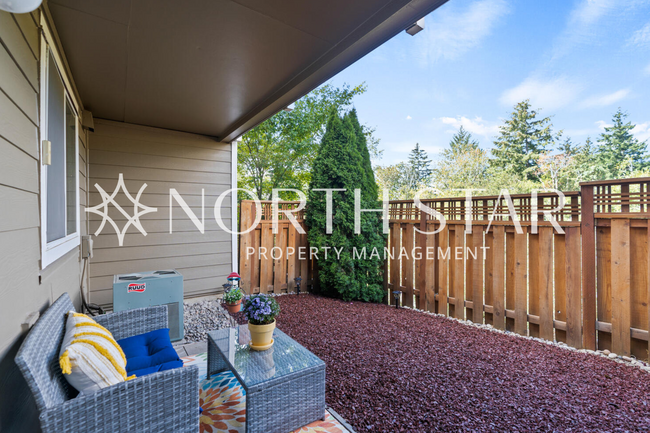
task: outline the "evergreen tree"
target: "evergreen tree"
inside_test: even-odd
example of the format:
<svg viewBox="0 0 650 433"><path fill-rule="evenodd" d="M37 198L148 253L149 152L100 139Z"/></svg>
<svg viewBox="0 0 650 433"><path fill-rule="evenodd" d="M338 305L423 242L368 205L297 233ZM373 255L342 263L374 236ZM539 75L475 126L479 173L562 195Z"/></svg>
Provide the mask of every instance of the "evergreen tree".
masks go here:
<svg viewBox="0 0 650 433"><path fill-rule="evenodd" d="M500 126L500 134L494 143L495 147L492 151L493 158L491 162L492 167L506 171L532 181L537 181L539 170L538 161L540 157L555 141L552 131L551 118L547 117L539 119L537 111L531 109L530 100L524 100L516 105L514 110L511 114L511 118L505 121L505 125Z"/></svg>
<svg viewBox="0 0 650 433"><path fill-rule="evenodd" d="M381 291L375 293L373 284L369 284L364 271L354 259L353 249L357 241L354 232L354 218L355 188L364 189L367 177L364 166L364 159L359 151L357 132L352 122L352 116L345 116L342 120L334 110L330 116L317 157L314 162L306 212L306 223L309 228L308 235L310 246L319 249L318 261L320 285L323 295L340 297L346 300L358 299L377 301L383 297ZM333 219L332 234L326 234L326 192L314 190L323 188L346 189L342 192L334 192ZM361 196L368 196L368 190ZM373 294L368 292L373 288Z"/></svg>
<svg viewBox="0 0 650 433"><path fill-rule="evenodd" d="M426 183L432 175L431 163L426 152L420 148L419 143L416 143L415 147L409 155L409 163L411 171L410 185L413 189L417 189L421 185Z"/></svg>
<svg viewBox="0 0 650 433"><path fill-rule="evenodd" d="M478 141L474 140L471 133L465 130L463 126L461 126L456 134L452 138L449 149L444 149L442 153L443 158L450 159L454 159L460 155L471 151L475 151L479 149L479 145Z"/></svg>
<svg viewBox="0 0 650 433"><path fill-rule="evenodd" d="M382 251L386 243L386 236L383 232L381 213L377 212L361 212L361 233L354 236L354 244L359 252L366 248L367 256L357 260L358 278L360 292L355 298L365 301L380 302L383 298L383 258L378 255L371 256L372 250ZM357 148L362 159L363 174L363 183L361 187L361 209L381 209L381 204L378 200L378 188L372 166L366 138L354 108L346 116L352 125L355 133Z"/></svg>
<svg viewBox="0 0 650 433"><path fill-rule="evenodd" d="M614 178L627 177L631 172L644 169L648 167L647 153L647 142L641 142L632 135L631 131L635 126L630 122L626 122L628 115L619 108L613 116L613 125L609 127L605 127L605 132L600 135L598 151L602 163L610 176Z"/></svg>

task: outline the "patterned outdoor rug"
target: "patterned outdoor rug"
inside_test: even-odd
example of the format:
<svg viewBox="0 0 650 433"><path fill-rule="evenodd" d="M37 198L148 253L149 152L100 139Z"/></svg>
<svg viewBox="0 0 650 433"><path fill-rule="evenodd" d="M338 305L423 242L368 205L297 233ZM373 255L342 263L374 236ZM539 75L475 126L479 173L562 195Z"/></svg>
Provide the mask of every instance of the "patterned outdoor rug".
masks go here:
<svg viewBox="0 0 650 433"><path fill-rule="evenodd" d="M240 433L245 431L246 411L246 402L245 391L231 372L224 372L213 376L206 380L207 370L207 353L182 358L184 365L199 365L200 388L199 395L200 405L203 410L200 419L200 433ZM347 433L348 431L328 412L324 421L319 420L294 432L309 433Z"/></svg>

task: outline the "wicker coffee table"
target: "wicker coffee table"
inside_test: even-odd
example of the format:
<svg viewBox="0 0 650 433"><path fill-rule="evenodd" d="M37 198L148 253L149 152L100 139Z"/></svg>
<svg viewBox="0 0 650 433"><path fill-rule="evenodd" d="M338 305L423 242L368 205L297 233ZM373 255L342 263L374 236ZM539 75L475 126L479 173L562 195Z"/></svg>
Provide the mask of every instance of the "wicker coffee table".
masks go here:
<svg viewBox="0 0 650 433"><path fill-rule="evenodd" d="M276 327L274 333L274 345L269 349L261 352L249 350L250 335L246 324L208 333L208 377L213 374L227 370L231 370L246 391L246 433L260 433L289 432L325 417L325 363Z"/></svg>

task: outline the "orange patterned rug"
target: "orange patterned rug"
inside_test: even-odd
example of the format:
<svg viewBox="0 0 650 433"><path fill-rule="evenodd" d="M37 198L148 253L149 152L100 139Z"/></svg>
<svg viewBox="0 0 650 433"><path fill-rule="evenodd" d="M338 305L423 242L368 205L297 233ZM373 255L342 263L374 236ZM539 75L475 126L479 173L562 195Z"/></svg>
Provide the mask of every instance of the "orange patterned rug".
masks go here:
<svg viewBox="0 0 650 433"><path fill-rule="evenodd" d="M206 353L182 358L185 365L198 365L200 372L200 406L203 410L200 419L200 433L241 433L245 432L246 410L246 402L245 391L231 372L224 372L206 379L207 355ZM345 428L328 412L324 421L320 420L303 427L295 432L308 433L348 433L349 431Z"/></svg>

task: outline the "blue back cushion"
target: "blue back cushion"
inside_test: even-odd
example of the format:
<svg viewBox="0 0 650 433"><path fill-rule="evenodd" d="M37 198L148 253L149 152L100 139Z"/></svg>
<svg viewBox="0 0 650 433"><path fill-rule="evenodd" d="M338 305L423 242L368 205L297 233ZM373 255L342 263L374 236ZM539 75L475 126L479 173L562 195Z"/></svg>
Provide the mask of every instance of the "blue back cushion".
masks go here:
<svg viewBox="0 0 650 433"><path fill-rule="evenodd" d="M183 364L171 343L169 333L169 329L165 328L123 339L117 341L124 353L127 360L126 370L128 375L134 374L138 377L157 372L182 367Z"/></svg>

